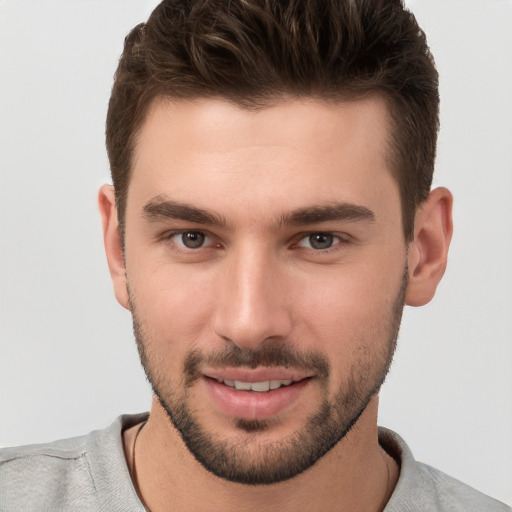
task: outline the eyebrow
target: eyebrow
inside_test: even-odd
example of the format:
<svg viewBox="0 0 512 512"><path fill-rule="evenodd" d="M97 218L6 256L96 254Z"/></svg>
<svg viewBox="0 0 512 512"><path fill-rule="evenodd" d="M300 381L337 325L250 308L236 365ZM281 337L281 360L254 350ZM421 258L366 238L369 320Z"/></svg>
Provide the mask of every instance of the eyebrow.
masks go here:
<svg viewBox="0 0 512 512"><path fill-rule="evenodd" d="M223 226L227 225L226 219L216 213L180 202L168 199L162 196L156 196L147 203L143 208L143 215L146 220L154 220L177 219L206 225Z"/></svg>
<svg viewBox="0 0 512 512"><path fill-rule="evenodd" d="M285 214L280 217L279 222L280 225L304 225L332 221L342 221L351 222L362 221L375 222L375 214L369 209L363 206L350 203L338 202L321 205L316 205L309 207L301 208Z"/></svg>
<svg viewBox="0 0 512 512"><path fill-rule="evenodd" d="M300 208L280 215L277 219L276 226L294 225L298 226L333 221L355 222L360 221L375 222L375 214L369 209L363 206L344 202L336 202ZM229 224L223 216L209 210L196 207L179 201L171 200L164 196L156 196L143 207L143 217L148 220L178 219L199 224L217 226L225 226Z"/></svg>

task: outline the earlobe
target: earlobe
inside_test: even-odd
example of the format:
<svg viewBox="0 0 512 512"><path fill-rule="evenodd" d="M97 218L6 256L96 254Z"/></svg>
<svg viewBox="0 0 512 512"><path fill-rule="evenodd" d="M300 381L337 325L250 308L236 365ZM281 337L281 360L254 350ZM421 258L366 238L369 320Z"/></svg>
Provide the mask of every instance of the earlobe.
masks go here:
<svg viewBox="0 0 512 512"><path fill-rule="evenodd" d="M413 306L420 306L429 302L434 296L437 287L446 269L448 251L453 231L452 214L452 207L453 199L451 194L446 188L437 188L430 193L427 199L418 210L415 221L414 240L410 243L408 255L409 281L406 294L406 304Z"/></svg>
<svg viewBox="0 0 512 512"><path fill-rule="evenodd" d="M99 189L98 199L98 203L103 229L104 244L110 273L116 298L121 305L129 310L129 303L127 290L126 275L122 243L120 234L114 190L111 185L104 185Z"/></svg>

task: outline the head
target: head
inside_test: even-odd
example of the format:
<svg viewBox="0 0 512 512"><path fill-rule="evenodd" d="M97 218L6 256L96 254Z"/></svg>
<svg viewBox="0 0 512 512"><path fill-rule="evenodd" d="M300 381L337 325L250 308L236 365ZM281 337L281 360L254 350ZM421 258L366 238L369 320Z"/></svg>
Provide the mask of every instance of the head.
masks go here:
<svg viewBox="0 0 512 512"><path fill-rule="evenodd" d="M225 479L248 484L269 484L295 477L332 452L355 429L361 436L375 431L377 394L391 364L404 302L418 306L430 300L443 273L451 231L450 196L444 189L430 192L438 119L437 76L425 40L412 15L398 1L362 0L315 2L200 1L165 1L156 8L147 23L129 33L118 69L107 120L107 140L115 191L105 188L100 194L107 255L118 301L131 311L141 359L156 396L154 409L170 420L192 454L208 470Z"/></svg>
<svg viewBox="0 0 512 512"><path fill-rule="evenodd" d="M390 169L400 189L404 236L408 241L412 238L415 212L428 195L433 175L438 127L438 75L424 35L411 12L406 11L401 0L334 0L319 3L293 0L275 2L263 0L247 2L243 1L205 0L192 1L170 0L161 3L153 12L147 22L136 26L125 39L125 46L116 74L107 116L106 139L117 203L120 226L123 235L127 192L129 186L137 137L151 104L159 97L175 99L224 98L246 109L264 108L285 97L314 98L337 102L378 94L385 99L390 114L389 152Z"/></svg>

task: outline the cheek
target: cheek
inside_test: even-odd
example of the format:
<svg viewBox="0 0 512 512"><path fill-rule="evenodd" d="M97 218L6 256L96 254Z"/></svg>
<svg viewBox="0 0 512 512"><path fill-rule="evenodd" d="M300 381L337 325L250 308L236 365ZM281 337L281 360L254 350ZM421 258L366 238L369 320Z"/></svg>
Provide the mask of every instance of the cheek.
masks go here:
<svg viewBox="0 0 512 512"><path fill-rule="evenodd" d="M181 353L185 354L197 347L202 339L210 338L209 320L212 314L212 307L214 303L214 288L205 275L199 271L187 272L170 265L157 265L148 271L141 273L129 274L129 284L133 302L138 317L143 324L147 335L147 341L153 345L152 349L163 355L172 352L173 357ZM143 269L143 265L133 265L134 268Z"/></svg>
<svg viewBox="0 0 512 512"><path fill-rule="evenodd" d="M299 315L302 320L302 332L300 338L307 343L312 343L331 360L331 364L345 373L354 365L355 361L364 356L384 354L387 350L395 312L395 300L400 293L403 274L403 265L397 265L385 272L378 271L376 266L362 266L358 268L353 266L350 272L343 269L333 273L316 292L311 292L312 288L304 285L303 289L309 289L311 293L305 293L302 309Z"/></svg>

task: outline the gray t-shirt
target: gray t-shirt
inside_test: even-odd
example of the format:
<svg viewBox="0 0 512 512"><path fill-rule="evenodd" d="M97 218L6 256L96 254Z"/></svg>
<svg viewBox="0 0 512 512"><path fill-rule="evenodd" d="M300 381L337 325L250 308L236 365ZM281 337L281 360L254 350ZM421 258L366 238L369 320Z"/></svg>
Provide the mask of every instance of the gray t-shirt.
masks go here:
<svg viewBox="0 0 512 512"><path fill-rule="evenodd" d="M0 449L0 512L92 511L125 512L145 510L133 486L125 458L122 440L122 431L146 419L148 414L120 416L109 428L92 432L87 435L46 444ZM396 459L400 466L400 478L384 512L433 512L437 511L464 512L512 512L510 507L483 494L429 466L416 461L404 441L392 431L381 428L379 432L380 443L386 451Z"/></svg>

